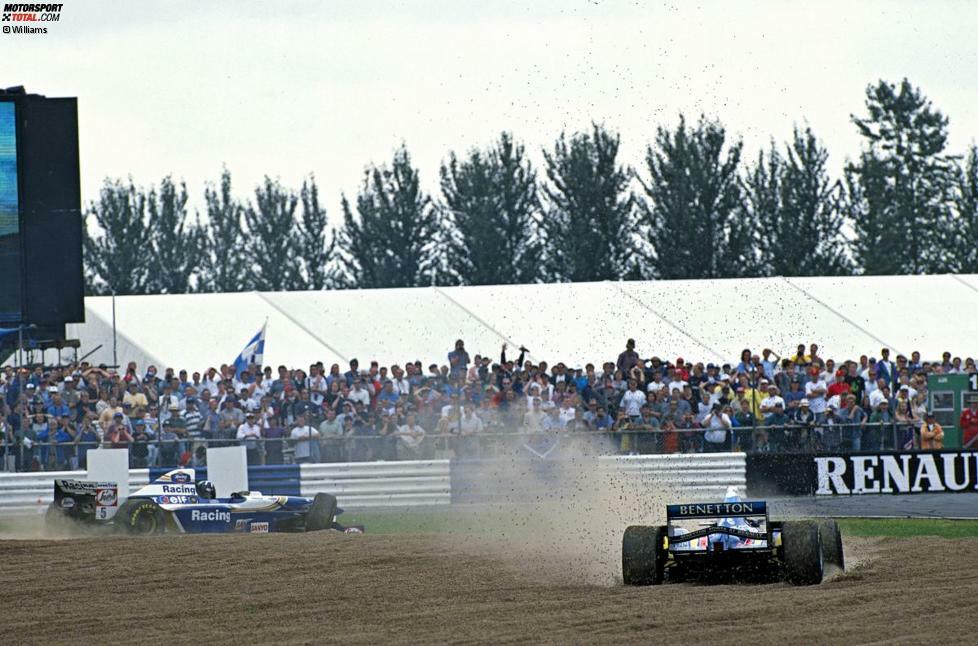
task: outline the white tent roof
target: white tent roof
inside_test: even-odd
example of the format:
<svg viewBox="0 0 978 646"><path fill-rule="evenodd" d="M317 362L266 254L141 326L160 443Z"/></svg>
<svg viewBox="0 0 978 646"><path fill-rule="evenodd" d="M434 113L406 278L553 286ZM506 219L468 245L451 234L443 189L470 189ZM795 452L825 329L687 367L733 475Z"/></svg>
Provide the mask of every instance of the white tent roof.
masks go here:
<svg viewBox="0 0 978 646"><path fill-rule="evenodd" d="M771 348L784 356L799 343L819 343L824 356L840 359L877 354L884 344L900 354L920 350L925 358L936 358L946 349L963 356L975 352L978 341L978 276L937 276L762 279L626 282L302 292L129 296L115 298L118 361L197 370L230 362L268 319L264 365L306 366L316 361L344 364L354 356L363 364L375 358L384 364L414 360L443 363L456 338L463 338L470 353L487 353L496 359L502 342L529 347L532 360L563 361L573 366L615 358L631 336L643 357L713 361L736 361L742 348ZM68 336L82 340L82 354L102 345L88 360L112 364L112 297L86 298L86 324L69 325Z"/></svg>

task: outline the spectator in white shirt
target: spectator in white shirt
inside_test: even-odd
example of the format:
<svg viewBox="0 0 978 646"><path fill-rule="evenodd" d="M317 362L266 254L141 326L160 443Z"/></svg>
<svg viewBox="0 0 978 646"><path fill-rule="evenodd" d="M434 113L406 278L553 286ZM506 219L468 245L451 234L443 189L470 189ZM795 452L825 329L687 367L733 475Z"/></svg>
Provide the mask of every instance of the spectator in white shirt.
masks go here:
<svg viewBox="0 0 978 646"><path fill-rule="evenodd" d="M253 412L249 412L246 416L246 421L238 427L236 435L237 439L246 447L247 461L249 465L256 465L260 464L260 448L259 444L262 436L261 427L256 421L256 417Z"/></svg>
<svg viewBox="0 0 978 646"><path fill-rule="evenodd" d="M449 403L441 407L441 417L445 418L457 412L460 404L458 393L451 393L450 403Z"/></svg>
<svg viewBox="0 0 978 646"><path fill-rule="evenodd" d="M305 384L310 394L310 401L317 406L321 406L329 389L328 381L320 372L317 365L310 365L310 376L305 379Z"/></svg>
<svg viewBox="0 0 978 646"><path fill-rule="evenodd" d="M459 425L459 430L462 435L469 435L481 432L484 428L484 424L476 413L474 406L470 403L466 403L463 408L462 416Z"/></svg>
<svg viewBox="0 0 978 646"><path fill-rule="evenodd" d="M263 374L259 372L256 375L255 381L251 386L252 397L259 401L270 392L270 384L265 378Z"/></svg>
<svg viewBox="0 0 978 646"><path fill-rule="evenodd" d="M879 388L879 380L876 378L875 373L871 379L866 379L864 376L865 393L863 393L867 396L875 390Z"/></svg>
<svg viewBox="0 0 978 646"><path fill-rule="evenodd" d="M825 361L825 369L820 374L820 380L826 383L827 387L831 385L835 382L837 375L834 361L831 358Z"/></svg>
<svg viewBox="0 0 978 646"><path fill-rule="evenodd" d="M888 386L883 385L870 393L869 396L870 407L874 410L878 408L879 404L889 400L890 391Z"/></svg>
<svg viewBox="0 0 978 646"><path fill-rule="evenodd" d="M768 396L761 401L760 408L762 414L766 421L776 410L776 406L780 405L783 410L786 405L784 400L779 394L779 390L777 386L773 384L769 384L768 389Z"/></svg>
<svg viewBox="0 0 978 646"><path fill-rule="evenodd" d="M805 384L805 388L806 398L808 399L811 412L817 416L824 414L826 410L826 399L827 385L821 378L818 368L813 367L810 371L811 378L812 380Z"/></svg>
<svg viewBox="0 0 978 646"><path fill-rule="evenodd" d="M559 410L560 418L563 420L565 424L568 423L576 417L576 412L578 409L576 397L565 397L562 401Z"/></svg>
<svg viewBox="0 0 978 646"><path fill-rule="evenodd" d="M648 383L646 388L647 392L654 393L664 388L666 388L666 384L662 380L661 373L658 371L654 371L651 379Z"/></svg>
<svg viewBox="0 0 978 646"><path fill-rule="evenodd" d="M682 393L689 384L681 378L681 374L673 368L669 368L669 383L667 384L668 390L671 393L674 389L678 389Z"/></svg>
<svg viewBox="0 0 978 646"><path fill-rule="evenodd" d="M394 390L398 392L401 395L406 396L410 394L411 388L410 383L406 377L404 371L398 366L396 365L391 368L392 378L392 382L394 385Z"/></svg>
<svg viewBox="0 0 978 646"><path fill-rule="evenodd" d="M242 388L237 399L241 407L247 411L257 411L260 407L261 401L260 396L256 397L250 388Z"/></svg>
<svg viewBox="0 0 978 646"><path fill-rule="evenodd" d="M729 416L722 412L721 404L714 404L709 413L703 418L703 426L707 428L704 432L704 450L708 452L722 452L728 448L727 435L728 431L732 428L732 423Z"/></svg>
<svg viewBox="0 0 978 646"><path fill-rule="evenodd" d="M219 383L221 380L215 368L212 367L208 369L205 377L200 384L200 390L201 392L206 389L213 396L218 394L219 390Z"/></svg>
<svg viewBox="0 0 978 646"><path fill-rule="evenodd" d="M347 397L350 400L362 403L365 408L369 407L371 399L370 394L363 385L362 378L358 377L354 379L353 388Z"/></svg>
<svg viewBox="0 0 978 646"><path fill-rule="evenodd" d="M911 400L917 396L918 392L910 383L908 378L906 374L900 376L900 384L897 390L902 390L906 389L908 392L908 399L912 399Z"/></svg>
<svg viewBox="0 0 978 646"><path fill-rule="evenodd" d="M319 444L320 434L318 430L307 424L305 415L299 415L296 419L296 424L290 433L290 437L295 443L295 459L296 463L300 464L319 461Z"/></svg>
<svg viewBox="0 0 978 646"><path fill-rule="evenodd" d="M628 385L628 389L623 395L619 405L621 410L627 415L632 418L639 418L641 413L641 407L646 403L646 394L637 389L637 382L634 380L629 380Z"/></svg>
<svg viewBox="0 0 978 646"><path fill-rule="evenodd" d="M421 446L424 439L425 433L424 428L417 424L415 413L408 413L405 419L405 423L397 428L393 435L398 438L398 457L404 459L419 459Z"/></svg>

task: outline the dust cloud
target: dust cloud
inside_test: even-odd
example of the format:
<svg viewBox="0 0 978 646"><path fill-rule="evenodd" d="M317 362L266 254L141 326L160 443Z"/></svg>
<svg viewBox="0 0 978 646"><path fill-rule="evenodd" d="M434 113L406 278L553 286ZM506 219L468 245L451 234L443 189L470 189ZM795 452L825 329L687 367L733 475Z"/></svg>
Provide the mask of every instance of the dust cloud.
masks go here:
<svg viewBox="0 0 978 646"><path fill-rule="evenodd" d="M665 505L686 500L689 494L650 475L620 469L610 460L600 461L597 456L612 453L610 446L588 445L585 450L578 450L553 460L531 460L518 453L473 466L467 476L467 486L488 501L477 506L475 526L449 537L453 547L494 557L509 567L551 584L613 585L621 582L621 538L626 527L633 524L654 525L665 523Z"/></svg>
<svg viewBox="0 0 978 646"><path fill-rule="evenodd" d="M67 518L55 517L48 520L43 513L22 515L4 518L0 526L0 540L63 540L96 536L105 534L108 528L82 524Z"/></svg>

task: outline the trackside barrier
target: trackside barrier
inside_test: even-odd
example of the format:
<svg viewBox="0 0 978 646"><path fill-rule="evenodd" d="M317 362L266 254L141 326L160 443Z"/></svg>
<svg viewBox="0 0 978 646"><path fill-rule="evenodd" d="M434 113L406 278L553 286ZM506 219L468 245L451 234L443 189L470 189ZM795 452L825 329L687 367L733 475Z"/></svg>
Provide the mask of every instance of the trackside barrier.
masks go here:
<svg viewBox="0 0 978 646"><path fill-rule="evenodd" d="M722 496L729 486L738 486L742 492L746 484L746 456L742 453L686 454L580 457L565 459L510 459L452 460L451 482L453 503L478 503L542 501L559 496L563 487L582 488L601 486L601 482L592 480L592 476L617 475L636 479L640 488L693 498L711 499Z"/></svg>
<svg viewBox="0 0 978 646"><path fill-rule="evenodd" d="M297 484L295 467L250 467L249 488L270 493L299 493L308 497L323 492L335 494L341 506L352 509L449 505L453 502L480 502L493 498L484 481L474 469L473 461L425 460L419 461L369 462L305 464L299 466ZM745 454L740 453L604 456L596 459L598 468L611 474L618 472L637 479L651 489L659 488L708 500L722 495L729 485L744 487L746 480ZM0 517L42 512L52 500L54 478L86 479L85 471L60 471L56 472L0 473ZM149 482L150 471L146 469L134 469L129 471L130 489L136 490ZM539 468L574 468L573 462L560 465L541 460L534 463ZM513 463L509 463L500 473L513 473ZM482 461L484 468L490 461Z"/></svg>
<svg viewBox="0 0 978 646"><path fill-rule="evenodd" d="M446 505L451 502L450 468L448 459L420 461L367 462L305 464L300 466L302 495L311 496L321 492L330 493L336 496L341 507L348 508L404 507L419 506Z"/></svg>
<svg viewBox="0 0 978 646"><path fill-rule="evenodd" d="M729 486L737 486L743 495L746 485L746 453L712 453L708 454L677 454L600 457L604 467L642 478L649 486L672 489L685 493L700 495L706 500L724 495Z"/></svg>

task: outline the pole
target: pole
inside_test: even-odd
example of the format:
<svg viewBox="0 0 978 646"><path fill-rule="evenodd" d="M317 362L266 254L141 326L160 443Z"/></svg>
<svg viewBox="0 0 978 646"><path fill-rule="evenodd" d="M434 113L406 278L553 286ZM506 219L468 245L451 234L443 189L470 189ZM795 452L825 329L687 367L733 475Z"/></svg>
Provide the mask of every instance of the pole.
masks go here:
<svg viewBox="0 0 978 646"><path fill-rule="evenodd" d="M117 333L116 320L115 291L113 288L112 297L112 318L113 340L113 366L118 366L117 353Z"/></svg>

